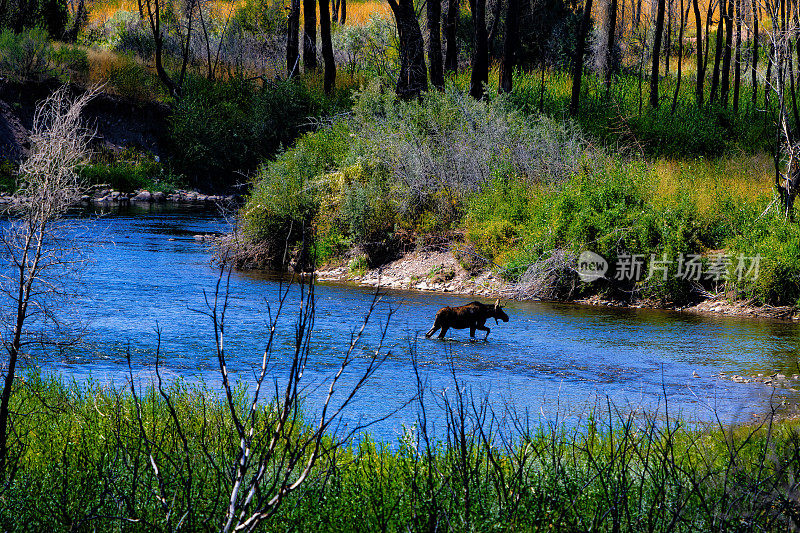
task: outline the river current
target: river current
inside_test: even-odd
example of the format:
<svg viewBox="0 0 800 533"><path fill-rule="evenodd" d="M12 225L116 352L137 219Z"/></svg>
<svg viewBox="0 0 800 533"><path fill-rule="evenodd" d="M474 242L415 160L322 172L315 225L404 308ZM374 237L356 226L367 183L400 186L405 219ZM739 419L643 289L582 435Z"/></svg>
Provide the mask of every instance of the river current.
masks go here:
<svg viewBox="0 0 800 533"><path fill-rule="evenodd" d="M750 420L784 400L794 402L798 394L756 383L741 384L719 377L719 373L747 375L779 372L789 375L800 373L800 324L782 321L694 315L676 312L604 308L543 302L504 302L511 321L494 325L487 342L469 342L467 330L450 330L445 341L424 338L438 308L474 300L465 296L386 290L356 351L354 363L342 381L345 389L364 366L392 309L384 344L390 355L347 412L344 421L349 426L387 416L369 429L378 439L392 442L417 419L414 408L401 408L418 390L411 352L416 354L421 378L431 387L430 401L436 403L436 392L453 388L456 380L476 397L488 397L495 407L512 406L535 422L576 421L595 405L631 409L664 410L695 420L734 422ZM211 320L202 313L221 273L212 263L209 247L194 235L226 232L229 226L217 212L192 208L161 210L124 210L89 219L93 236L81 296L64 314L79 318L91 342L73 349L37 355L30 363L65 380L89 380L124 387L129 373L126 355L130 353L135 381L145 383L154 375L157 343L156 328L160 329L160 367L166 380L179 378L218 392L220 382ZM323 283L316 286L316 309L311 351L304 379L307 410L313 413L327 392L327 386L373 298L375 290L347 284ZM251 383L264 351L268 330L267 308L275 308L281 285L274 272L232 272L228 292L229 304L226 320L226 347L229 369L237 380ZM291 289L278 330L269 370L270 380L284 377L293 346L299 289Z"/></svg>

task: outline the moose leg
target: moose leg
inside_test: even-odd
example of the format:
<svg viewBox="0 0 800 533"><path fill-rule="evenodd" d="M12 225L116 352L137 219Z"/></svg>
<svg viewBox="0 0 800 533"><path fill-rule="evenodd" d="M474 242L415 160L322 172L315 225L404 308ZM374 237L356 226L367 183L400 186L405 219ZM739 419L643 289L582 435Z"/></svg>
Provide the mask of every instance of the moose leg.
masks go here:
<svg viewBox="0 0 800 533"><path fill-rule="evenodd" d="M477 326L476 329L478 329L482 331L486 331L486 334L484 340L487 340L490 332L491 331L490 328L484 325L482 326ZM472 331L474 337L474 328Z"/></svg>
<svg viewBox="0 0 800 533"><path fill-rule="evenodd" d="M438 336L439 339L443 339L445 336L445 335L449 328L449 326L443 326Z"/></svg>
<svg viewBox="0 0 800 533"><path fill-rule="evenodd" d="M438 330L440 326L436 324L434 324L432 328L424 335L429 338L430 337Z"/></svg>
<svg viewBox="0 0 800 533"><path fill-rule="evenodd" d="M475 337L475 334L476 328L477 327L474 326L470 327L470 337L473 338Z"/></svg>

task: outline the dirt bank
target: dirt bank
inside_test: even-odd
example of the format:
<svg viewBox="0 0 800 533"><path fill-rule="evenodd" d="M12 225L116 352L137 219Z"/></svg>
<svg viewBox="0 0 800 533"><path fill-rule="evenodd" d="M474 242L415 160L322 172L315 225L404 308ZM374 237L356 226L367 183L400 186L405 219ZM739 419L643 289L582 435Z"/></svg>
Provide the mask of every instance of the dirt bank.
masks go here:
<svg viewBox="0 0 800 533"><path fill-rule="evenodd" d="M378 268L359 271L356 264L322 268L316 271L317 279L321 281L331 280L351 282L369 286L379 286L396 289L416 290L505 299L518 299L522 292L518 285L503 280L488 269L477 272L466 270L451 251L423 251L411 252L398 259ZM667 306L648 300L626 302L595 297L574 301L581 304L614 307L643 308L657 308L690 313L711 314L746 317L797 320L800 316L796 307L757 306L751 301L731 301L720 295L686 307Z"/></svg>

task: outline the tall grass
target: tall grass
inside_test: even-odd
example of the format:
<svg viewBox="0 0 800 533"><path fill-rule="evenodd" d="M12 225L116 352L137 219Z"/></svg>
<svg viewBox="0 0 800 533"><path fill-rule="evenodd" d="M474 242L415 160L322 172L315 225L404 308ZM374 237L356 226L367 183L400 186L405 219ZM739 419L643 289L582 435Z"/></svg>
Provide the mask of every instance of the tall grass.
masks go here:
<svg viewBox="0 0 800 533"><path fill-rule="evenodd" d="M315 531L548 530L670 531L729 530L785 531L800 525L797 504L800 434L796 421L779 421L772 411L752 426L691 425L658 412L632 414L604 402L595 406L573 427L533 420L509 408L490 405L457 383L448 392L421 390L427 401L417 406L418 420L397 443L377 443L367 434L310 477L302 491L294 492L265 525L267 530ZM224 522L238 443L234 422L222 401L209 388L174 382L167 391L171 407L156 388L146 388L136 399L128 392L91 383L67 385L32 374L18 383L14 396L19 446L15 476L4 478L0 522L4 530L129 530L169 528L219 529ZM243 416L248 392L240 387L234 402ZM447 421L434 434L425 422L436 418ZM265 425L278 406L264 406L262 420ZM159 478L153 473L152 460L163 470ZM150 440L140 438L143 426ZM279 445L293 446L293 438ZM298 425L297 436L307 430ZM432 393L441 398L430 403Z"/></svg>

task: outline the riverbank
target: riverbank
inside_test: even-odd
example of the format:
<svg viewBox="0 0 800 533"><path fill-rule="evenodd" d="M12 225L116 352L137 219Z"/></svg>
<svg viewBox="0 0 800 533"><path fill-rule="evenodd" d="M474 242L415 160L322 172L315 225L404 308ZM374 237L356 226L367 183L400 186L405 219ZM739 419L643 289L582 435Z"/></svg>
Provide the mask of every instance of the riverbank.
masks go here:
<svg viewBox="0 0 800 533"><path fill-rule="evenodd" d="M529 293L522 284L503 280L501 276L489 269L466 270L452 250L418 250L405 254L400 258L374 269L358 268L363 263L357 256L348 263L325 266L315 271L318 281L343 281L367 286L446 293L475 297L521 300L540 299L527 297ZM596 296L562 301L595 306L661 309L690 313L759 318L794 320L800 319L800 310L794 306L756 305L753 301L731 300L724 294L711 297L690 305L672 306L652 299L614 300Z"/></svg>
<svg viewBox="0 0 800 533"><path fill-rule="evenodd" d="M141 204L152 203L199 204L226 204L235 205L241 202L241 196L233 194L204 194L197 191L178 189L171 191L151 191L144 189L140 189L130 192L119 191L104 185L91 187L87 193L80 198L80 205L123 205L135 203ZM25 202L25 198L8 192L0 192L0 206L11 206Z"/></svg>

